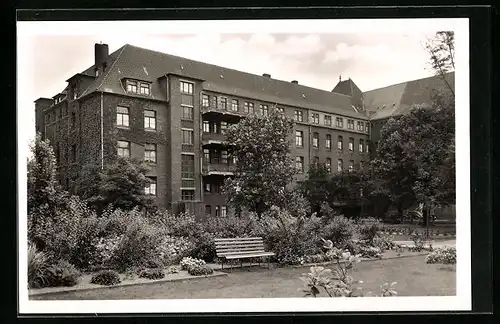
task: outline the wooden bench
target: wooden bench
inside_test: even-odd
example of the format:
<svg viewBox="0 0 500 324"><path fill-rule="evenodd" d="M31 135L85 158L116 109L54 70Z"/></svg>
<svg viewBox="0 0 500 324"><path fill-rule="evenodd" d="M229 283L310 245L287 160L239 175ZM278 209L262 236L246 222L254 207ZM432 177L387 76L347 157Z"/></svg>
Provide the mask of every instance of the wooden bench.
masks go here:
<svg viewBox="0 0 500 324"><path fill-rule="evenodd" d="M248 237L246 238L221 238L215 239L216 249L216 253L217 257L221 258L222 262L222 268L223 270L224 259L229 260L236 259L240 259L242 268L243 264L242 259L247 258L267 257L268 261L268 269L269 267L269 260L271 256L276 255L272 252L265 252L263 240L261 237Z"/></svg>

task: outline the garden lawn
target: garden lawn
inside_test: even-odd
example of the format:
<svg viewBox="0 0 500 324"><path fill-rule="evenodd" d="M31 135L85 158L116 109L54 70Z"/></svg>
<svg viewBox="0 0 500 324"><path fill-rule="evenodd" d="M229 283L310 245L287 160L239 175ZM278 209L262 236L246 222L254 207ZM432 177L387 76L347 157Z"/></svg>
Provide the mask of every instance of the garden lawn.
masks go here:
<svg viewBox="0 0 500 324"><path fill-rule="evenodd" d="M241 269L232 269L228 276L220 277L193 279L184 281L168 282L138 286L120 287L87 291L62 293L57 295L33 296L29 299L80 300L84 299L93 300L100 299L104 300L129 299L167 299L190 298L250 298L269 297L273 298L292 297L302 297L302 282L299 278L302 274L309 272L309 267L299 268L281 268L271 269L255 267L249 267ZM396 290L399 296L452 296L456 294L456 274L454 265L425 264L425 256L411 257L373 261L365 261L356 265L352 275L355 280L363 280L364 291L378 294L383 283L397 281Z"/></svg>

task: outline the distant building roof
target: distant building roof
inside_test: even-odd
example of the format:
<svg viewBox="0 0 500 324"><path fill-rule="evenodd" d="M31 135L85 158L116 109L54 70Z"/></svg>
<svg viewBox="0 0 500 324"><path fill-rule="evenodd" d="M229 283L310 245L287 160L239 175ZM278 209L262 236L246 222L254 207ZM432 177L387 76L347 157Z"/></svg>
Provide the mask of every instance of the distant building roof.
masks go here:
<svg viewBox="0 0 500 324"><path fill-rule="evenodd" d="M385 87L364 92L364 101L365 109L372 112L371 119L383 119L408 113L411 107L418 104L430 104L435 91L442 91L449 92L449 85L453 90L455 85L454 78L454 72L446 73L444 79L438 75L392 85Z"/></svg>

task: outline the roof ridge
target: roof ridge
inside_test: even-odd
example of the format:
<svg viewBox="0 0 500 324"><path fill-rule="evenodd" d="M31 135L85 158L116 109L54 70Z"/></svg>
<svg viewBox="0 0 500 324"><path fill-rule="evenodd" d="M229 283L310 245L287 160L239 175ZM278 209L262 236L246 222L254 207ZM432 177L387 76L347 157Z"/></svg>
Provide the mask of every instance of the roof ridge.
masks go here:
<svg viewBox="0 0 500 324"><path fill-rule="evenodd" d="M441 77L441 75L432 75L430 76L417 79L409 80L393 84L378 88L377 88L363 92L364 93L375 91L391 87L396 86L402 85L403 84L407 84L411 82L422 81L422 80L431 79L437 77ZM445 75L449 75L454 74L455 71L451 71L444 74Z"/></svg>

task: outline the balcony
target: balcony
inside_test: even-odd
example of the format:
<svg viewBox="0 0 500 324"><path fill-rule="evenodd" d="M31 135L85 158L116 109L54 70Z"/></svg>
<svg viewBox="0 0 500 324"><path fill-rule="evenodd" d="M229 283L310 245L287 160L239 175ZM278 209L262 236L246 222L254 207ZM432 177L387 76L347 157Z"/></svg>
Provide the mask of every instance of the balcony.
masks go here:
<svg viewBox="0 0 500 324"><path fill-rule="evenodd" d="M225 110L223 107L203 106L201 107L201 111L205 118L214 119L218 119L223 120L234 123L238 122L240 119L246 116L245 112L239 111L233 111L229 105Z"/></svg>
<svg viewBox="0 0 500 324"><path fill-rule="evenodd" d="M216 133L208 133L204 132L202 135L202 142L203 146L222 145L226 145L226 137L224 134Z"/></svg>
<svg viewBox="0 0 500 324"><path fill-rule="evenodd" d="M226 176L233 175L235 167L232 165L220 163L204 163L202 173L203 171L203 175L219 175Z"/></svg>

